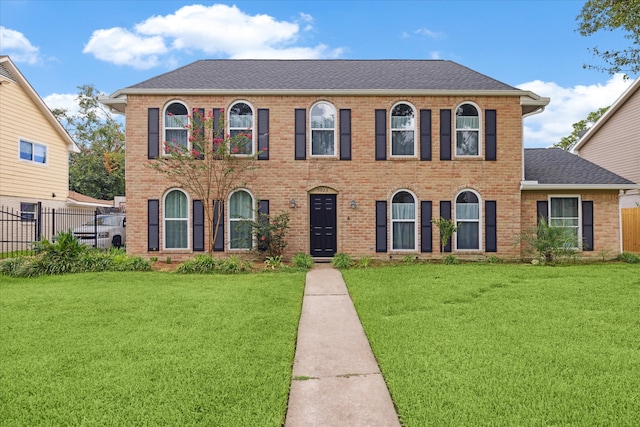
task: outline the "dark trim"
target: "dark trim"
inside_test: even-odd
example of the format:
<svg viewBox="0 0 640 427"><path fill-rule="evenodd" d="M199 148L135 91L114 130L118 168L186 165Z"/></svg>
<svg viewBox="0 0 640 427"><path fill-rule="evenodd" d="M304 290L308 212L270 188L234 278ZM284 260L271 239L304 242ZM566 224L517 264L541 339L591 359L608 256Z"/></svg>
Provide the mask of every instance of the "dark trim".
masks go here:
<svg viewBox="0 0 640 427"><path fill-rule="evenodd" d="M424 109L420 111L420 160L425 161L432 161L432 114L430 109Z"/></svg>
<svg viewBox="0 0 640 427"><path fill-rule="evenodd" d="M214 251L224 251L224 225L225 221L224 214L224 203L216 200L217 201L213 201L214 215L212 227L216 227L217 222L217 234L214 243ZM219 204L221 209L221 218L218 224L218 208Z"/></svg>
<svg viewBox="0 0 640 427"><path fill-rule="evenodd" d="M200 140L205 133L205 120L206 122L205 112L204 108L198 108L193 110L193 119L192 136L194 141ZM197 149L200 153L196 158L201 160L204 159L204 147L196 146L192 145L192 149Z"/></svg>
<svg viewBox="0 0 640 427"><path fill-rule="evenodd" d="M351 160L351 109L339 109L340 121L340 160Z"/></svg>
<svg viewBox="0 0 640 427"><path fill-rule="evenodd" d="M541 201L537 201L537 207L536 226L539 224L541 219L547 224L548 224L548 202L547 200L543 200Z"/></svg>
<svg viewBox="0 0 640 427"><path fill-rule="evenodd" d="M387 133L386 110L384 109L375 109L375 160L386 160L387 156L386 141L387 143Z"/></svg>
<svg viewBox="0 0 640 427"><path fill-rule="evenodd" d="M497 131L497 125L496 110L485 110L485 117L485 160L489 161L493 161L497 160L497 137L496 139Z"/></svg>
<svg viewBox="0 0 640 427"><path fill-rule="evenodd" d="M451 215L452 213L451 208L452 204L451 201L440 201L440 217L444 219L451 220ZM455 237L455 234L451 236L451 237L444 248L443 253L452 252L452 241ZM441 242L441 237L440 240Z"/></svg>
<svg viewBox="0 0 640 427"><path fill-rule="evenodd" d="M387 252L387 201L376 201L376 252Z"/></svg>
<svg viewBox="0 0 640 427"><path fill-rule="evenodd" d="M496 201L485 201L485 252L497 252L497 210Z"/></svg>
<svg viewBox="0 0 640 427"><path fill-rule="evenodd" d="M221 118L222 108L218 107L219 108L213 108L213 124L212 129L213 133L212 137L214 140L218 138L219 139L223 139L225 135L224 134L225 129L220 127L225 123ZM212 146L215 153L218 149L219 144L214 142Z"/></svg>
<svg viewBox="0 0 640 427"><path fill-rule="evenodd" d="M148 111L148 159L154 159L159 157L160 135L160 127L159 108L149 108Z"/></svg>
<svg viewBox="0 0 640 427"><path fill-rule="evenodd" d="M204 206L202 200L193 200L193 227L192 231L193 247L193 251L205 251L205 238L204 240L205 232L205 223Z"/></svg>
<svg viewBox="0 0 640 427"><path fill-rule="evenodd" d="M433 228L431 220L432 218L432 201L421 201L421 252L432 252L433 250L432 244L433 232Z"/></svg>
<svg viewBox="0 0 640 427"><path fill-rule="evenodd" d="M257 122L258 126L258 136L257 140L258 148L259 153L257 159L260 160L269 160L269 109L258 109L258 118Z"/></svg>
<svg viewBox="0 0 640 427"><path fill-rule="evenodd" d="M295 131L294 140L295 160L306 160L306 137L307 139L306 130L306 109L295 109Z"/></svg>
<svg viewBox="0 0 640 427"><path fill-rule="evenodd" d="M440 109L440 160L452 160L452 141L451 130L452 126L451 119L451 109Z"/></svg>
<svg viewBox="0 0 640 427"><path fill-rule="evenodd" d="M583 251L594 251L594 220L593 201L582 201L582 225Z"/></svg>
<svg viewBox="0 0 640 427"><path fill-rule="evenodd" d="M148 199L148 217L147 221L148 227L148 251L159 251L159 199Z"/></svg>

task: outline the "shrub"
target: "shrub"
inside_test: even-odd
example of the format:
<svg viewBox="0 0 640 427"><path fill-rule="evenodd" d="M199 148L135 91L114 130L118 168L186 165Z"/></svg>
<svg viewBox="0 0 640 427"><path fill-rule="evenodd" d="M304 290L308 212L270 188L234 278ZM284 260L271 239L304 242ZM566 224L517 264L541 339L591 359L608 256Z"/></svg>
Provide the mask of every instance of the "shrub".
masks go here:
<svg viewBox="0 0 640 427"><path fill-rule="evenodd" d="M298 268L303 268L308 270L312 268L314 264L314 260L313 259L310 255L303 253L298 253L293 257L292 261L293 265Z"/></svg>
<svg viewBox="0 0 640 427"><path fill-rule="evenodd" d="M408 254L409 255L405 255L402 259L402 262L406 264L412 264L416 261L416 257L417 256Z"/></svg>
<svg viewBox="0 0 640 427"><path fill-rule="evenodd" d="M619 260L628 263L635 264L640 263L640 257L634 254L627 252L623 252L616 258Z"/></svg>
<svg viewBox="0 0 640 427"><path fill-rule="evenodd" d="M519 237L519 241L526 245L525 249L536 254L540 260L547 263L551 263L572 258L577 253L578 242L575 234L571 229L563 227L555 227L548 225L544 219L541 219L536 229L530 232L522 233Z"/></svg>
<svg viewBox="0 0 640 427"><path fill-rule="evenodd" d="M183 263L179 265L176 271L178 273L186 274L193 273L204 274L213 273L217 270L219 263L216 259L209 255L200 254L195 257L190 259Z"/></svg>
<svg viewBox="0 0 640 427"><path fill-rule="evenodd" d="M357 268L365 268L365 269L369 267L372 261L372 259L370 256L367 256L359 258L356 264Z"/></svg>
<svg viewBox="0 0 640 427"><path fill-rule="evenodd" d="M273 270L281 268L283 266L282 261L282 256L280 255L278 256L269 256L265 261L265 263L266 267Z"/></svg>
<svg viewBox="0 0 640 427"><path fill-rule="evenodd" d="M454 265L460 263L455 255L448 255L444 257L443 262L444 264L449 265Z"/></svg>
<svg viewBox="0 0 640 427"><path fill-rule="evenodd" d="M289 216L287 212L274 216L258 212L257 221L250 221L251 226L257 242L257 249L266 253L268 257L274 257L281 256L288 244L285 239L286 231L289 227Z"/></svg>
<svg viewBox="0 0 640 427"><path fill-rule="evenodd" d="M486 262L491 264L502 263L503 261L503 260L495 255L491 255L486 258Z"/></svg>
<svg viewBox="0 0 640 427"><path fill-rule="evenodd" d="M224 260L220 261L219 268L219 272L227 274L235 274L247 272L251 271L251 265L247 262L241 259L236 256L231 256Z"/></svg>
<svg viewBox="0 0 640 427"><path fill-rule="evenodd" d="M347 269L351 266L352 260L351 258L348 254L344 253L336 253L333 258L331 262L333 266L339 269Z"/></svg>

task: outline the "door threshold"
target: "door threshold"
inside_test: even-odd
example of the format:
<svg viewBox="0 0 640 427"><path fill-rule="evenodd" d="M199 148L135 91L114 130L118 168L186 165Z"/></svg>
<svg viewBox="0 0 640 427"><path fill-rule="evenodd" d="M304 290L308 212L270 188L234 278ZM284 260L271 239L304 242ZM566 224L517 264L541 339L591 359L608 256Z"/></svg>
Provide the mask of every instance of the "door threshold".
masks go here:
<svg viewBox="0 0 640 427"><path fill-rule="evenodd" d="M314 262L317 263L331 263L332 259L332 257L313 257Z"/></svg>

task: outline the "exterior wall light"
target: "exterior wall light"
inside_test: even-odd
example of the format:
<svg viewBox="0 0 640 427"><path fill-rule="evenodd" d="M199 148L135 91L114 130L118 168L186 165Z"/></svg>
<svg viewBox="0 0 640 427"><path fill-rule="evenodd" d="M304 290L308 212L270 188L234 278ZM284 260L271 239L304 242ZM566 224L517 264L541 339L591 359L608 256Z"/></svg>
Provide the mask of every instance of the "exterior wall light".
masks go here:
<svg viewBox="0 0 640 427"><path fill-rule="evenodd" d="M296 202L294 198L291 198L290 201L290 206L291 208L295 208L296 206Z"/></svg>
<svg viewBox="0 0 640 427"><path fill-rule="evenodd" d="M355 199L353 200L351 200L351 207L352 209L356 209L357 207L357 205Z"/></svg>

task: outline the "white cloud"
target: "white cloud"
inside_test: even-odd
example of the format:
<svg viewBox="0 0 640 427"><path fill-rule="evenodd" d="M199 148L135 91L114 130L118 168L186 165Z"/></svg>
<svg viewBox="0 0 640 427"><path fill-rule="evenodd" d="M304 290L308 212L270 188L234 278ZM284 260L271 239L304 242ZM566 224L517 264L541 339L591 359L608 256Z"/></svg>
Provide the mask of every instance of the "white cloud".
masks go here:
<svg viewBox="0 0 640 427"><path fill-rule="evenodd" d="M573 131L573 124L586 118L588 114L601 108L612 105L615 101L629 86L634 81L630 80L625 81L622 74L616 74L604 83L586 86L582 85L566 88L560 86L553 82L534 81L521 84L517 88L531 91L541 96L551 98L550 102L543 113L528 117L524 119L524 143L527 148L549 147L560 141L561 138L570 135Z"/></svg>
<svg viewBox="0 0 640 427"><path fill-rule="evenodd" d="M151 37L147 37L132 33L126 29L115 27L110 29L94 31L91 38L83 50L83 53L90 53L99 59L119 65L129 65L137 69L147 69L159 65L159 56L168 52L168 48L166 47L162 38L157 36Z"/></svg>
<svg viewBox="0 0 640 427"><path fill-rule="evenodd" d="M445 37L445 33L441 32L432 31L427 28L421 28L417 30L416 29L415 34L416 34L428 37L434 39L440 39Z"/></svg>
<svg viewBox="0 0 640 427"><path fill-rule="evenodd" d="M235 6L215 4L210 6L196 5L185 6L166 16L153 16L135 25L133 30L118 28L96 30L84 50L105 61L125 65L131 65L137 68L150 68L172 60L164 56L170 53L199 51L209 55L218 55L233 58L334 58L342 53L342 49L330 49L322 44L310 47L296 46L301 30L297 22L278 21L266 14L247 15ZM300 13L298 19L305 24L304 31L310 31L313 20L311 15Z"/></svg>
<svg viewBox="0 0 640 427"><path fill-rule="evenodd" d="M59 108L67 110L70 115L76 114L79 110L79 106L77 100L78 94L62 94L54 93L43 98L43 100L48 107L52 110Z"/></svg>
<svg viewBox="0 0 640 427"><path fill-rule="evenodd" d="M0 47L3 55L10 55L12 62L34 64L40 62L39 52L39 48L32 45L30 41L20 32L1 26L0 27Z"/></svg>

